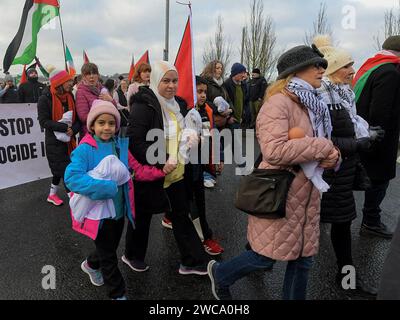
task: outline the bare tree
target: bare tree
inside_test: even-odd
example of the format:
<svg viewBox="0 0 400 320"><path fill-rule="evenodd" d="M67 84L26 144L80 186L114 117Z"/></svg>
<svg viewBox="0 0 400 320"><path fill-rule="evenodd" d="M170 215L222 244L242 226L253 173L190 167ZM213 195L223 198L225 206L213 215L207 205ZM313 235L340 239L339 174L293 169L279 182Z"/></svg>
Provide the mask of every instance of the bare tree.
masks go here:
<svg viewBox="0 0 400 320"><path fill-rule="evenodd" d="M327 11L328 8L326 2L320 2L320 7L317 18L316 19L313 23L313 30L311 31L306 31L304 40L305 44L310 45L313 43L313 40L315 36L320 35L326 35L324 34L331 36L332 39L333 37L333 32L328 20Z"/></svg>
<svg viewBox="0 0 400 320"><path fill-rule="evenodd" d="M268 83L274 73L278 55L275 51L276 41L276 37L273 19L269 16L264 16L264 6L262 0L252 0L250 7L251 7L251 12L250 19L244 29L244 40L243 51L244 62L250 70L255 68L259 68L261 72L266 78Z"/></svg>
<svg viewBox="0 0 400 320"><path fill-rule="evenodd" d="M203 54L203 62L205 66L210 62L214 60L218 60L222 62L225 67L229 64L232 53L232 47L230 39L224 35L223 20L221 14L217 19L217 28L215 33L214 38L210 38L208 44L205 48Z"/></svg>
<svg viewBox="0 0 400 320"><path fill-rule="evenodd" d="M400 34L400 0L398 2L398 6L397 11L394 7L389 10L385 10L384 21L385 22L384 29L384 39L385 39L391 36L398 35ZM382 42L380 36L380 32L378 31L377 35L373 37L374 41L375 47L378 51L382 49Z"/></svg>

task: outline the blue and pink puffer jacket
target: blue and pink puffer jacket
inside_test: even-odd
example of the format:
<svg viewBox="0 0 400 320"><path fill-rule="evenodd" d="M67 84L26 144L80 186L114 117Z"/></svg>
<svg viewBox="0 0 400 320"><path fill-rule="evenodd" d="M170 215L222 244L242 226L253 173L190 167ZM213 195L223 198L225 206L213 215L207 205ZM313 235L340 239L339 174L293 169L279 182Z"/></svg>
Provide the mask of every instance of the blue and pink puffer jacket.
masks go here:
<svg viewBox="0 0 400 320"><path fill-rule="evenodd" d="M71 161L66 170L64 178L67 186L71 191L88 197L93 200L102 200L111 199L115 197L118 191L117 185L114 181L106 180L99 180L91 177L86 173L94 168L101 162L104 157L111 155L99 148L95 139L88 133L81 141L79 146L75 149L71 155ZM161 179L165 177L163 171L153 166L141 165L131 154L128 149L129 142L129 138L115 138L115 146L118 151L120 160L129 168L133 170L134 174L134 179L138 181L153 181ZM75 220L71 213L73 230L85 235L94 240L97 238L98 231L101 226L101 221L86 219L81 223ZM134 185L132 179L123 186L125 203L125 214L134 226L135 212Z"/></svg>

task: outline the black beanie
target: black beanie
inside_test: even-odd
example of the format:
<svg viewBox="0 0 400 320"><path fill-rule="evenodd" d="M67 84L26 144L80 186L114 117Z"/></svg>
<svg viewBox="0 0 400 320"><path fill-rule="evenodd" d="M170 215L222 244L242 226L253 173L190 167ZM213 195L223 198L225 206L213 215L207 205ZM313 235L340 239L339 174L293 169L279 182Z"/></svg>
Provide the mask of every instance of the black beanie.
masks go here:
<svg viewBox="0 0 400 320"><path fill-rule="evenodd" d="M318 50L318 48L314 45L311 47L304 45L300 45L302 46L297 46L289 50L282 54L278 61L277 67L278 69L278 80L283 79L290 75L303 70L310 66L318 63L326 69L328 65L328 61L322 58L325 56Z"/></svg>
<svg viewBox="0 0 400 320"><path fill-rule="evenodd" d="M254 68L256 69L253 69L252 73L261 74L261 72L259 68Z"/></svg>
<svg viewBox="0 0 400 320"><path fill-rule="evenodd" d="M239 63L235 63L232 65L231 72L231 77L233 77L241 73L246 72L246 67Z"/></svg>

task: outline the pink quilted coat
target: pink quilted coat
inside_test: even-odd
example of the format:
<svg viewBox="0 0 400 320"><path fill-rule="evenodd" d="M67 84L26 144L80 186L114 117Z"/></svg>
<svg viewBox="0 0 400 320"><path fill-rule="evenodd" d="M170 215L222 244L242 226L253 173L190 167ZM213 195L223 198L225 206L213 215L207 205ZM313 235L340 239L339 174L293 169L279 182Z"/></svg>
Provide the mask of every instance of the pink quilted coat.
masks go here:
<svg viewBox="0 0 400 320"><path fill-rule="evenodd" d="M286 261L295 260L300 257L310 257L317 254L319 245L320 193L305 176L303 171L298 171L289 191L286 209L286 217L278 220L270 220L249 216L248 227L248 239L253 251L275 260ZM311 124L306 108L298 103L297 97L286 92L272 96L263 106L257 118L257 136L263 156L263 160L259 168L266 169L283 169L293 165L311 161L320 161L326 158L333 148L332 142L323 138L314 138ZM301 139L288 140L288 131L294 127L301 127L306 133L306 137Z"/></svg>

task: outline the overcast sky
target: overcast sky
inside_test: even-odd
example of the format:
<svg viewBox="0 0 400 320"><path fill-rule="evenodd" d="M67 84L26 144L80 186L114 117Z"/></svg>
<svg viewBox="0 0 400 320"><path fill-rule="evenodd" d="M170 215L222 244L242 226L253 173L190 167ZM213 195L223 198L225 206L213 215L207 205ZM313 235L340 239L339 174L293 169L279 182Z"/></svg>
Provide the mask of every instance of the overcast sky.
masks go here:
<svg viewBox="0 0 400 320"><path fill-rule="evenodd" d="M97 63L102 74L110 74L128 72L132 53L138 59L146 49L150 49L150 60L162 60L165 35L165 0L61 0L61 14L66 42L72 53L76 67L80 69L82 62L82 49L86 50L91 61ZM373 36L383 29L384 11L398 5L398 0L340 0L327 2L329 21L333 29L335 40L339 42L340 46L350 51L356 60L356 66L360 65L363 60L375 52ZM250 15L250 0L191 0L193 11L193 28L195 47L196 68L199 73L203 67L202 58L203 50L209 38L215 34L217 16L222 14L226 37L231 39L234 57L231 62L240 59L241 30ZM264 0L265 14L269 14L274 19L279 51L303 43L305 31L311 30L319 9L321 0ZM0 0L1 19L0 46L0 58L1 68L4 54L18 28L23 6L26 0ZM40 34L37 54L44 65L52 64L59 68L63 67L62 45L58 23L56 29L42 30ZM182 37L188 13L188 8L170 0L170 47L169 58L173 62ZM342 22L349 22L348 17L355 13L355 28L344 28ZM10 71L13 75L21 72L22 66L13 66Z"/></svg>

